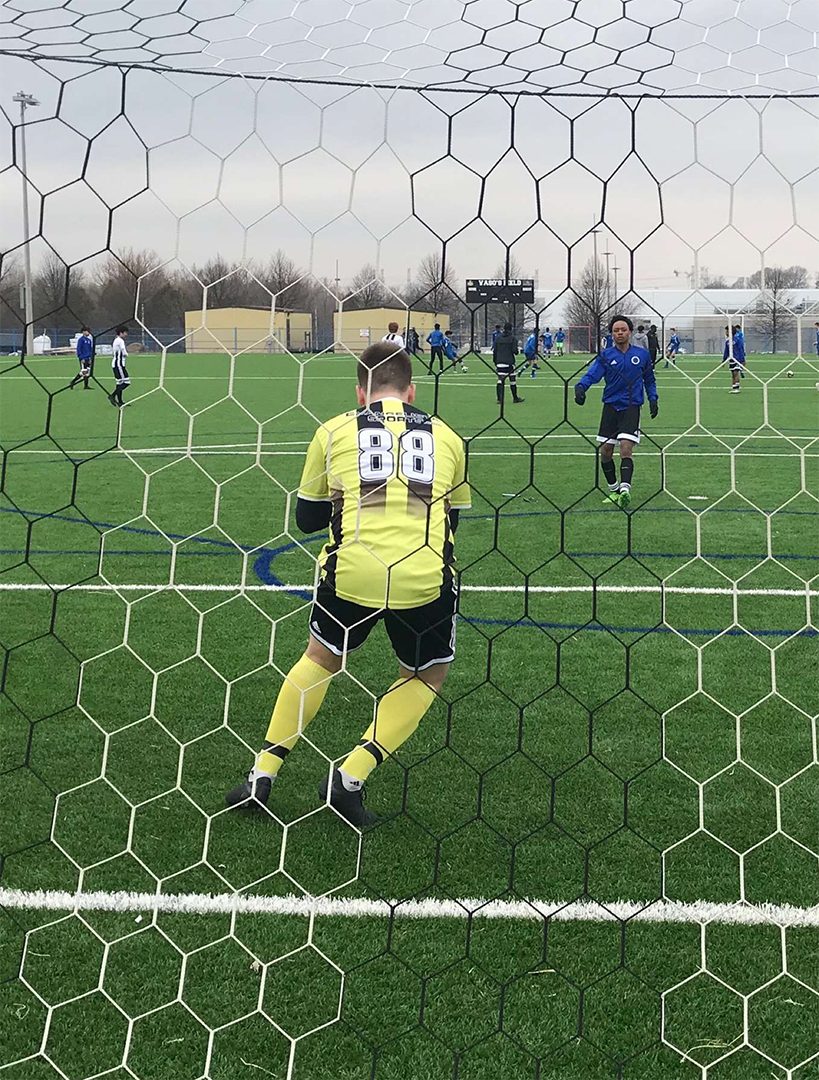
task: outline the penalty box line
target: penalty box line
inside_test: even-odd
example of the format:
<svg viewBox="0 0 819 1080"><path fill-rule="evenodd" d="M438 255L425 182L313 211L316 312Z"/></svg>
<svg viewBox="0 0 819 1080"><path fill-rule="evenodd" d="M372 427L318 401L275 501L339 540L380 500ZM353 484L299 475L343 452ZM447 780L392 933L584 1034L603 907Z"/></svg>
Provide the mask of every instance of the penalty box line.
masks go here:
<svg viewBox="0 0 819 1080"><path fill-rule="evenodd" d="M819 589L812 588L806 583L803 588L750 588L707 586L669 586L658 583L654 585L599 585L595 584L542 586L532 585L461 585L458 592L467 593L545 594L549 595L609 593L614 594L655 594L692 596L808 598L819 597ZM33 591L144 592L177 591L183 593L216 593L235 592L242 593L313 592L315 584L228 584L224 583L202 584L146 583L142 584L86 583L81 584L32 582L21 583L0 582L0 592L24 592Z"/></svg>
<svg viewBox="0 0 819 1080"><path fill-rule="evenodd" d="M590 900L563 901L538 899L490 900L481 898L388 900L289 894L276 897L234 893L217 894L193 893L171 894L122 891L73 892L57 890L31 890L0 888L0 908L74 913L95 912L207 915L258 915L303 917L436 919L459 920L474 918L506 922L551 920L590 923L635 921L658 924L719 924L745 926L819 927L819 905L808 907L766 903L757 904L699 901L679 902L670 900L597 902Z"/></svg>

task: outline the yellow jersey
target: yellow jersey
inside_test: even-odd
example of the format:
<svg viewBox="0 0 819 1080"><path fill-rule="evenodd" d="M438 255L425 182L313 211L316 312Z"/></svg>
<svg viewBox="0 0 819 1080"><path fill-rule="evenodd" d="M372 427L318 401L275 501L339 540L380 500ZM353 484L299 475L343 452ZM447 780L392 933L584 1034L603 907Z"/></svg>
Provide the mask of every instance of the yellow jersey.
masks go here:
<svg viewBox="0 0 819 1080"><path fill-rule="evenodd" d="M329 539L319 557L322 576L341 598L367 607L401 609L417 607L433 601L451 581L454 556L448 511L470 508L470 492L466 477L466 457L463 441L444 422L397 398L388 398L337 416L318 427L308 449L298 496L309 501L329 501L332 505Z"/></svg>

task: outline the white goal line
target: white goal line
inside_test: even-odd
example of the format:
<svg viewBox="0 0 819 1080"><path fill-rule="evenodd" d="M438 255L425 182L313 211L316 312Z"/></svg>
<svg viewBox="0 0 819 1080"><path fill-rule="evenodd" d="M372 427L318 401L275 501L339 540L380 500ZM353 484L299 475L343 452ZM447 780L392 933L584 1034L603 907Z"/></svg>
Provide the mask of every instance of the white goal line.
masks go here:
<svg viewBox="0 0 819 1080"><path fill-rule="evenodd" d="M704 901L680 902L666 900L597 902L588 900L566 902L540 899L488 900L481 898L390 900L300 895L265 896L248 894L165 894L119 891L79 892L0 888L0 907L57 912L149 912L153 914L314 916L353 918L452 919L478 918L499 921L537 921L547 918L564 922L601 922L635 920L642 922L697 924L720 923L729 925L819 927L819 905L808 907L775 904L721 903Z"/></svg>
<svg viewBox="0 0 819 1080"><path fill-rule="evenodd" d="M303 458L305 449L280 449L286 446L308 446L300 442L267 443L193 444L189 445L129 448L120 446L110 448L104 453L131 457L148 456L182 456L187 457L218 456L269 457L288 456ZM782 435L781 440L790 442L794 448L787 452L780 451L744 450L741 446L712 450L705 449L679 450L670 445L662 447L650 444L641 451L641 457L657 458L661 456L668 460L684 458L723 458L727 457L775 459L819 459L819 450L811 446L797 446L791 437ZM529 443L530 449L494 450L469 449L468 458L497 457L511 458L526 457L588 457L595 449L595 436L590 433L585 436L578 434L576 440L588 444L583 448L571 450L548 449L548 440L537 440ZM55 445L50 448L20 448L8 452L21 455L54 457L59 458L99 454L98 449L88 448L63 449ZM519 442L526 442L531 436L513 437Z"/></svg>
<svg viewBox="0 0 819 1080"><path fill-rule="evenodd" d="M810 598L819 596L819 589L812 589L807 584L802 588L753 588L697 586L667 586L660 583L654 585L564 585L560 586L490 585L460 585L461 593L506 593L537 594L608 593L684 595L697 596ZM225 592L312 592L315 584L176 584L170 583L120 584L104 583L62 584L0 582L0 591L17 592L35 591L150 592L169 590L192 593Z"/></svg>

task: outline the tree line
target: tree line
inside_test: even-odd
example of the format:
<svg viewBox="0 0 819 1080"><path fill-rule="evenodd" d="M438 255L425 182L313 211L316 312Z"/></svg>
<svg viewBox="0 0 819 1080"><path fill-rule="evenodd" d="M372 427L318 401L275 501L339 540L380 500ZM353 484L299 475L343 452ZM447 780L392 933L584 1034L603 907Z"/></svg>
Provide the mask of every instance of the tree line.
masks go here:
<svg viewBox="0 0 819 1080"><path fill-rule="evenodd" d="M347 284L306 274L285 252L279 250L265 263L236 264L218 254L189 271L163 263L154 251L130 249L117 254L107 252L92 269L81 266L67 267L55 253L49 252L32 273L32 293L35 330L78 327L86 323L97 333L137 319L149 329L184 332L184 312L203 308L246 307L270 308L273 293L278 308L313 313L317 335L332 340L332 317L341 295L346 310L380 307L411 306L413 310L446 313L459 303L454 272L437 253L426 256L418 266L414 280L400 288L388 287L379 271L372 265L364 265ZM7 256L0 266L0 330L21 333L25 323L23 260Z"/></svg>
<svg viewBox="0 0 819 1080"><path fill-rule="evenodd" d="M461 336L482 336L483 326L472 327L472 313L462 300L462 281L438 251L422 258L411 280L401 286L389 286L376 266L365 264L347 283L306 274L285 252L278 250L265 263L255 262L242 266L218 254L187 271L176 265L165 264L150 250L129 249L120 253L106 252L92 267L68 266L51 250L34 270L32 285L35 330L90 325L95 332L103 332L136 318L148 328L183 336L185 311L202 308L243 307L269 308L274 293L279 308L313 313L315 341L321 348L333 340L333 315L342 296L346 310L400 306L449 316ZM567 326L601 327L613 312L637 316L644 306L632 293L615 298L604 263L590 259L575 277L564 303L563 323ZM777 349L795 322L788 291L811 286L811 277L804 266L768 267L758 303L747 321ZM13 255L0 263L0 330L21 333L25 321L21 290L23 278L22 261ZM701 288L761 289L763 275L759 270L728 285L725 278L702 269ZM535 321L534 311L515 310L514 317L506 305L488 305L479 320L490 327L511 317L522 326ZM497 278L519 278L528 276L512 256L493 273Z"/></svg>

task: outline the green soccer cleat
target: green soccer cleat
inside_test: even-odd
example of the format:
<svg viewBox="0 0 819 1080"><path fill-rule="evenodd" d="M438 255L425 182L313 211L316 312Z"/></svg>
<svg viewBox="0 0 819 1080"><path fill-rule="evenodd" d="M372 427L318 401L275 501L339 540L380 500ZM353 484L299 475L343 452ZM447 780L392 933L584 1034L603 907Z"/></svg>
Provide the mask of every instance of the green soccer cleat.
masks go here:
<svg viewBox="0 0 819 1080"><path fill-rule="evenodd" d="M364 793L364 786L354 791L349 791L344 787L340 773L338 769L333 769L332 782L328 801L328 778L325 777L319 787L319 797L323 802L327 803L352 825L360 829L368 828L376 824L379 820L377 815L365 808L363 799Z"/></svg>
<svg viewBox="0 0 819 1080"><path fill-rule="evenodd" d="M630 490L625 490L620 492L619 497L619 505L621 509L626 510L631 506L631 495Z"/></svg>
<svg viewBox="0 0 819 1080"><path fill-rule="evenodd" d="M264 775L258 777L255 781L250 779L250 774L245 781L227 793L225 797L225 805L229 808L242 808L252 810L263 809L267 807L272 785L272 778Z"/></svg>
<svg viewBox="0 0 819 1080"><path fill-rule="evenodd" d="M620 506L620 493L618 492L609 491L605 495L604 499L602 501L604 505L612 504Z"/></svg>

